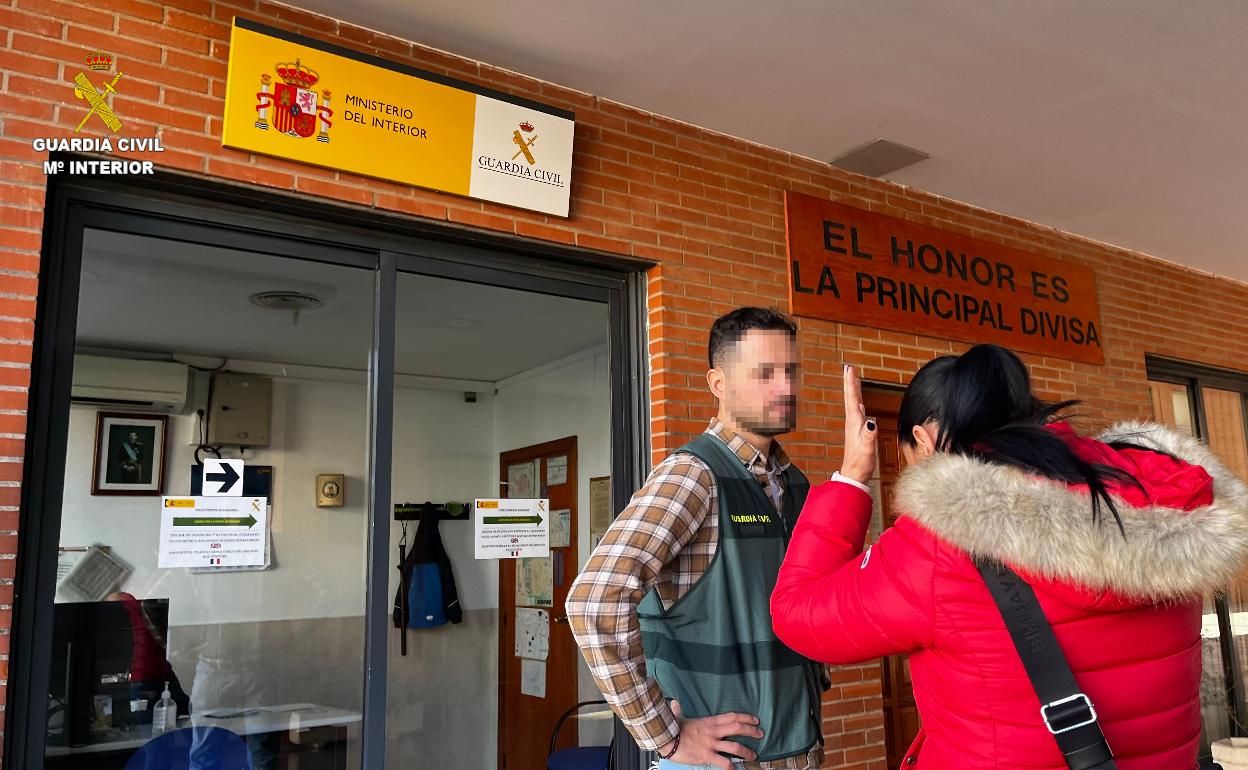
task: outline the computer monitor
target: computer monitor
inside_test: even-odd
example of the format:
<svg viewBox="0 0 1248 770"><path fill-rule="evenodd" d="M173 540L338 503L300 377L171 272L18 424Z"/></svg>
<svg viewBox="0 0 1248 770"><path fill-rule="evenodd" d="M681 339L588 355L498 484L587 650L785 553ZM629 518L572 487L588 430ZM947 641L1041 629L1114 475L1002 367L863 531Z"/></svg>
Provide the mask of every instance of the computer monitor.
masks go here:
<svg viewBox="0 0 1248 770"><path fill-rule="evenodd" d="M168 634L168 599L136 600L125 594L125 600L55 604L49 696L48 744L77 746L92 742L92 735L140 721L141 717L131 713L132 688L138 673L146 678L168 672L167 661L153 665L151 656L165 657L164 644ZM150 682L144 696L150 697ZM154 649L153 640L160 640ZM177 686L178 695L185 696Z"/></svg>

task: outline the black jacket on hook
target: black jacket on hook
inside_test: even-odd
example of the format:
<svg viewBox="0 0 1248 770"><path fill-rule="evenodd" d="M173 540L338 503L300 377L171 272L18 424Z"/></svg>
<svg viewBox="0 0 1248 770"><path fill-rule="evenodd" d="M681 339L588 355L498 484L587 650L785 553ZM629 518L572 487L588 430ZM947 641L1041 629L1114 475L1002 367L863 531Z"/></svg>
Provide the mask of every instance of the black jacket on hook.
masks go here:
<svg viewBox="0 0 1248 770"><path fill-rule="evenodd" d="M462 621L462 610L460 606L451 563L440 536L438 514L427 510L421 515L411 550L398 568L400 572L400 585L395 597L393 612L393 623L396 628L429 628Z"/></svg>

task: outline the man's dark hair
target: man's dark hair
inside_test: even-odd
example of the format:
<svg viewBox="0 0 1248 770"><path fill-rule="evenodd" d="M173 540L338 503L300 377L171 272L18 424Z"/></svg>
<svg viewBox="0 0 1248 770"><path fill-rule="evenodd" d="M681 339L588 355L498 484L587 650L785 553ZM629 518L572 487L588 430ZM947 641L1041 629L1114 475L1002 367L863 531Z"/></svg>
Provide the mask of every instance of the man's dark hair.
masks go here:
<svg viewBox="0 0 1248 770"><path fill-rule="evenodd" d="M792 340L796 338L797 326L785 315L769 309L757 307L741 307L718 318L711 327L708 349L708 362L712 368L717 368L723 363L723 359L729 348L741 340L747 332L752 330L781 331L786 332Z"/></svg>

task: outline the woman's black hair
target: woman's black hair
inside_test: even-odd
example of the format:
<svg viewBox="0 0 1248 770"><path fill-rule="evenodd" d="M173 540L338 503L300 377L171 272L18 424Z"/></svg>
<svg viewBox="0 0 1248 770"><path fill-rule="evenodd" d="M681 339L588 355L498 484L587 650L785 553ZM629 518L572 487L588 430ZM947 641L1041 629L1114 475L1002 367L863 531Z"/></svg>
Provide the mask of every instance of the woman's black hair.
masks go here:
<svg viewBox="0 0 1248 770"><path fill-rule="evenodd" d="M1110 483L1140 484L1132 475L1120 469L1083 460L1059 436L1043 427L1063 417L1066 411L1080 402L1073 400L1050 404L1035 397L1025 364L1012 352L996 345L984 344L973 347L960 356L943 356L926 363L913 377L902 399L899 416L899 438L906 446L916 446L912 428L934 420L938 426L936 450L971 456L995 464L1018 468L1026 472L1073 484L1086 484L1090 490L1093 521L1098 521L1103 506L1107 507L1125 537L1122 521L1109 491Z"/></svg>

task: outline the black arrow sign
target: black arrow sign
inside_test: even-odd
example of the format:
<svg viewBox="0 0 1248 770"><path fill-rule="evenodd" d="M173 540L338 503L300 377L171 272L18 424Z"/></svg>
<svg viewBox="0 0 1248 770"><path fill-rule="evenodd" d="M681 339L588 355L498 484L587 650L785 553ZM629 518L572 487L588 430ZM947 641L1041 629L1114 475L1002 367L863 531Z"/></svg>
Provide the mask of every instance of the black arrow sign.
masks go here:
<svg viewBox="0 0 1248 770"><path fill-rule="evenodd" d="M241 478L231 465L224 464L220 466L222 472L211 474L205 474L205 481L221 482L219 494L227 494Z"/></svg>

